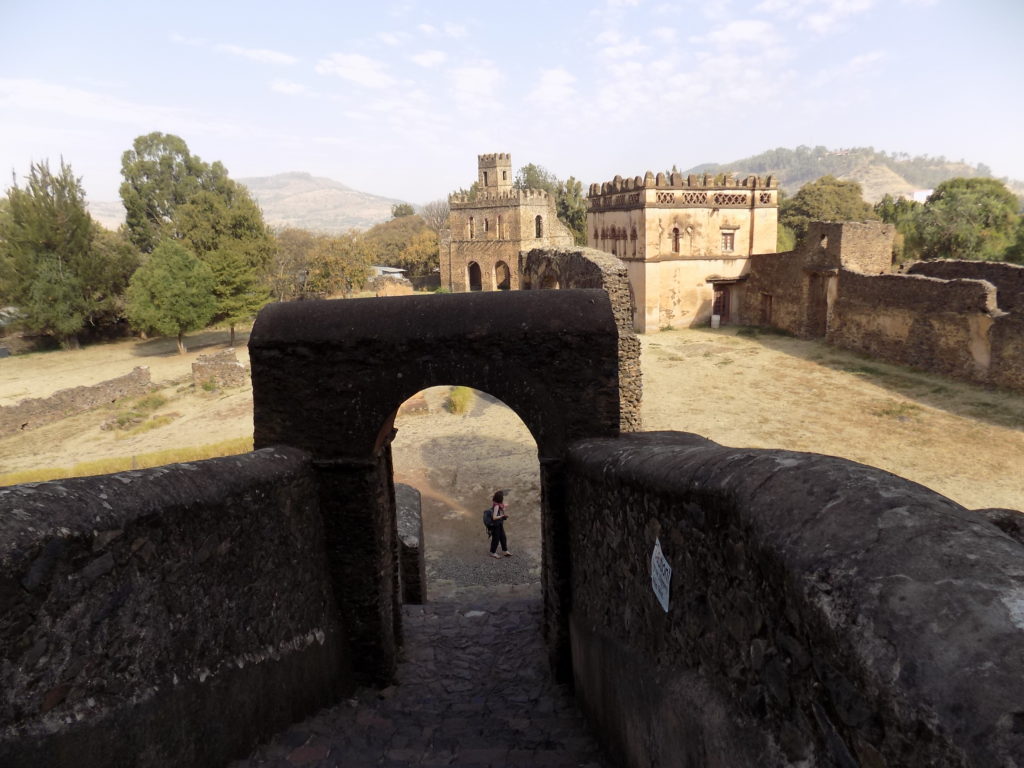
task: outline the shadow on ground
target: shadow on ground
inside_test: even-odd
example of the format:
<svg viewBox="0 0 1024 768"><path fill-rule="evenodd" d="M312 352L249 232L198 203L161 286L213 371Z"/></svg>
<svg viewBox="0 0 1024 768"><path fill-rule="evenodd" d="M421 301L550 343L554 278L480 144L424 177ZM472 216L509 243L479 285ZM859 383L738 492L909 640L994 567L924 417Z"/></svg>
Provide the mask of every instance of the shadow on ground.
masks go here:
<svg viewBox="0 0 1024 768"><path fill-rule="evenodd" d="M187 351L193 351L215 347L228 347L230 336L229 330L210 330L185 336L184 341ZM165 356L178 355L176 337L160 337L137 343L132 350L132 355L142 357ZM234 347L240 348L248 345L249 335L249 330L236 330Z"/></svg>

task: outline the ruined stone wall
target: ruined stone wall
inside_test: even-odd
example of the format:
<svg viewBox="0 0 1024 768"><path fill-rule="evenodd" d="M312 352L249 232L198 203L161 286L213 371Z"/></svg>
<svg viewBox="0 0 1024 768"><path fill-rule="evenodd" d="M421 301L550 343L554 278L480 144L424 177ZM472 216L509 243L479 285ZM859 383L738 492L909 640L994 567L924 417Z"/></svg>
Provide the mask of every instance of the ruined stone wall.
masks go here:
<svg viewBox="0 0 1024 768"><path fill-rule="evenodd" d="M141 396L148 391L150 384L150 373L148 367L140 366L123 376L91 386L81 386L59 391L46 398L31 398L23 400L14 405L0 407L0 435L16 434L20 431L37 428L118 400L127 397Z"/></svg>
<svg viewBox="0 0 1024 768"><path fill-rule="evenodd" d="M246 753L261 739L333 701L349 687L348 656L330 590L316 483L307 453L272 448L245 455L139 471L0 489L0 691L0 762L5 768L163 766L206 768Z"/></svg>
<svg viewBox="0 0 1024 768"><path fill-rule="evenodd" d="M580 441L569 450L567 499L572 563L572 642L577 695L615 763L624 766L672 765L686 768L711 765L958 766L1018 765L1024 763L1024 736L1017 724L1024 695L1024 660L1021 655L1024 547L986 519L923 487L874 468L831 457L782 451L725 448L691 434L667 432ZM652 591L651 562L656 540L672 570L666 613Z"/></svg>
<svg viewBox="0 0 1024 768"><path fill-rule="evenodd" d="M523 290L538 289L550 282L563 289L602 289L608 294L618 334L619 387L620 403L620 429L624 432L640 431L641 427L642 374L640 364L640 343L633 329L634 303L625 264L621 260L606 253L589 248L567 249L535 249L520 254L519 268Z"/></svg>
<svg viewBox="0 0 1024 768"><path fill-rule="evenodd" d="M950 260L934 260L932 261L916 262L908 266L905 273L944 279L971 279L986 280L996 287L996 303L1000 310L1010 313L1024 313L1024 265L978 261Z"/></svg>
<svg viewBox="0 0 1024 768"><path fill-rule="evenodd" d="M827 336L828 342L847 349L851 349L885 360L976 381L988 381L992 357L991 328L1002 318L996 317L995 290L991 284L977 280L942 280L927 277L900 275L865 275L843 270L839 273L837 298Z"/></svg>
<svg viewBox="0 0 1024 768"><path fill-rule="evenodd" d="M248 384L249 378L244 365L237 361L236 354L232 347L212 354L199 355L192 365L193 385L202 388L208 388L239 387Z"/></svg>
<svg viewBox="0 0 1024 768"><path fill-rule="evenodd" d="M799 336L807 336L807 296L808 280L803 261L793 251L781 253L755 254L749 260L750 267L743 291L741 317L743 323L777 328Z"/></svg>

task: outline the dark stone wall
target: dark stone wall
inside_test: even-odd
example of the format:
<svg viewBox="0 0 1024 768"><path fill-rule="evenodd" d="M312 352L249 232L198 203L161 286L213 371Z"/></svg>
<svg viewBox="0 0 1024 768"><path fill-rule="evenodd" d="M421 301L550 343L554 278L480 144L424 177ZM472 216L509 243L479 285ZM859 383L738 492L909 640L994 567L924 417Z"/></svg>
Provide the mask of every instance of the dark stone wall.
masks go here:
<svg viewBox="0 0 1024 768"><path fill-rule="evenodd" d="M1024 657L1020 654L1024 617L1024 547L984 518L925 488L879 470L832 457L779 451L726 448L690 434L665 432L624 435L615 440L584 440L570 449L566 503L572 555L572 625L577 694L617 762L629 766L782 765L885 766L990 766L1024 764L1024 733L1019 725L1024 689ZM663 612L651 589L650 562L656 538L672 568L669 612Z"/></svg>
<svg viewBox="0 0 1024 768"><path fill-rule="evenodd" d="M108 404L125 397L140 396L149 391L150 375L148 367L141 366L136 368L129 374L91 386L81 386L59 391L46 398L29 398L10 406L0 406L0 435L15 434L22 430L32 429Z"/></svg>
<svg viewBox="0 0 1024 768"><path fill-rule="evenodd" d="M519 271L523 290L540 289L547 279L553 279L561 289L598 289L607 292L618 333L620 410L620 429L624 432L641 431L642 372L640 366L640 344L634 329L633 320L635 307L625 264L618 258L600 250L589 248L568 249L536 249L519 253Z"/></svg>
<svg viewBox="0 0 1024 768"><path fill-rule="evenodd" d="M315 477L306 453L272 448L241 456L132 472L0 489L0 720L0 766L19 766L211 766L247 753L257 741L334 700L351 685L349 657L330 591Z"/></svg>
<svg viewBox="0 0 1024 768"><path fill-rule="evenodd" d="M777 328L801 337L809 335L807 320L808 312L808 278L804 262L796 256L796 251L770 254L754 254L749 258L750 270L743 291L740 316L743 323Z"/></svg>
<svg viewBox="0 0 1024 768"><path fill-rule="evenodd" d="M913 263L906 270L907 274L938 278L946 280L961 279L986 280L996 287L996 303L999 309L1005 312L1024 314L1024 266L1004 263L956 260L933 260Z"/></svg>

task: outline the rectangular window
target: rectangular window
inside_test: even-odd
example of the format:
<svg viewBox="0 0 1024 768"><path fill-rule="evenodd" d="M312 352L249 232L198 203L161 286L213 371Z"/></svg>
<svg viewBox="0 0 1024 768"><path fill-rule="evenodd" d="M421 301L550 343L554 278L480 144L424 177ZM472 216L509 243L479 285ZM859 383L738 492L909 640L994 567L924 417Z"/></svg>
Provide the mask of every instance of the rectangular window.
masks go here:
<svg viewBox="0 0 1024 768"><path fill-rule="evenodd" d="M484 186L486 187L488 184L488 172L484 170L483 174Z"/></svg>
<svg viewBox="0 0 1024 768"><path fill-rule="evenodd" d="M721 249L723 253L730 253L734 251L735 245L735 232L731 231L723 231L721 234Z"/></svg>

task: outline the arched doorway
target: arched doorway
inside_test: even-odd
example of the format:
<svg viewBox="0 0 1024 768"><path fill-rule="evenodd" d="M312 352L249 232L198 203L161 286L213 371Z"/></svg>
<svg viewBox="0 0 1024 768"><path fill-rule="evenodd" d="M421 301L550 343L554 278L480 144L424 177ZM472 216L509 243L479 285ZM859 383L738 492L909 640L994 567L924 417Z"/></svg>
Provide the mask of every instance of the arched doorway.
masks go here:
<svg viewBox="0 0 1024 768"><path fill-rule="evenodd" d="M541 543L541 493L537 443L520 417L497 398L472 388L443 386L420 391L402 406L395 420L396 435L391 447L396 491L401 483L418 491L427 602L446 602L489 597L540 597ZM482 521L482 513L496 490L504 490L510 518L505 526L511 558L496 561L489 556L489 542Z"/></svg>
<svg viewBox="0 0 1024 768"><path fill-rule="evenodd" d="M509 267L505 262L500 261L495 264L495 285L498 290L510 290L511 286L511 273Z"/></svg>
<svg viewBox="0 0 1024 768"><path fill-rule="evenodd" d="M540 282L540 289L559 289L560 287L559 281L557 275L553 272L545 272L542 276Z"/></svg>
<svg viewBox="0 0 1024 768"><path fill-rule="evenodd" d="M478 263L474 262L469 262L467 266L467 285L470 291L482 291L482 284L481 269Z"/></svg>
<svg viewBox="0 0 1024 768"><path fill-rule="evenodd" d="M617 436L620 422L618 333L607 292L597 290L468 293L269 304L258 316L249 343L253 387L255 448L289 445L311 453L335 596L347 630L353 665L365 682L385 683L394 672L401 639L401 617L397 588L395 506L391 445L398 408L412 395L429 387L459 382L499 398L521 418L536 442L540 471L542 536L542 587L545 609L545 633L555 671L564 681L572 677L569 636L570 568L565 501L565 459L568 446L580 438Z"/></svg>

